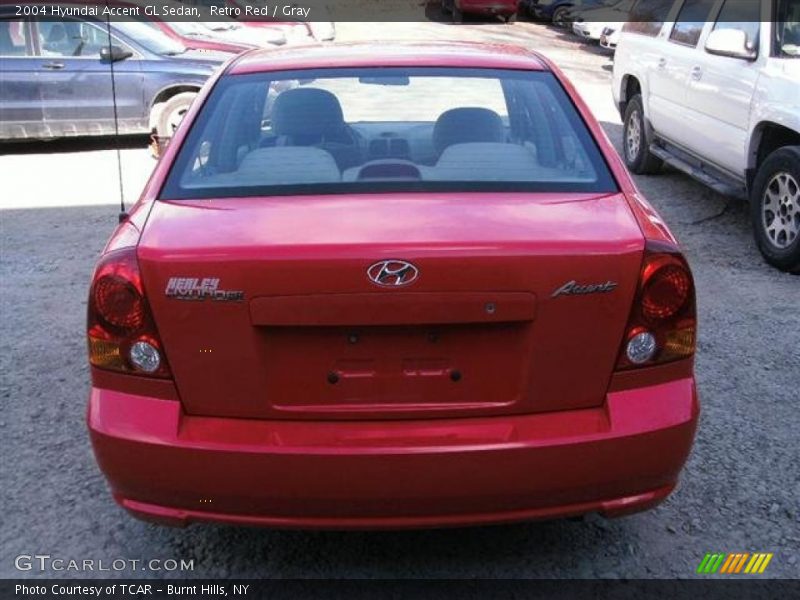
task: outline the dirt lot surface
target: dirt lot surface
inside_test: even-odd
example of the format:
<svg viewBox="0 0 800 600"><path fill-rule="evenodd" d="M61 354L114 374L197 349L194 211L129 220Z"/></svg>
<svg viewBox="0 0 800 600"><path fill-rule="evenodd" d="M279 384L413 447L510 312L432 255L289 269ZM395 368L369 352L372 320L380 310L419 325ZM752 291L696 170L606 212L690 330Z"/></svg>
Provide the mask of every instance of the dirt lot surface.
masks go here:
<svg viewBox="0 0 800 600"><path fill-rule="evenodd" d="M6 349L0 355L0 418L1 576L86 576L70 572L19 572L13 567L16 555L42 553L66 559L194 559L193 577L493 577L691 577L704 552L775 552L766 576L797 577L800 534L798 431L800 400L800 279L771 269L761 259L753 243L745 205L719 196L675 171L636 179L643 192L659 210L683 244L697 279L700 326L697 372L703 409L698 438L679 490L655 510L620 520L563 521L455 530L396 532L291 532L197 525L183 530L163 528L133 520L113 503L92 455L83 421L88 383L84 334L85 301L91 268L116 220L117 186L115 152L90 144L74 143L63 145L40 144L22 153L0 156L0 334ZM522 22L511 26L496 24L339 24L340 41L373 37L415 39L448 38L514 43L536 48L555 59L578 87L618 148L622 129L610 96L611 61L606 55L546 26ZM126 196L134 200L154 163L142 147L123 150ZM128 576L173 576L177 573L127 571Z"/></svg>

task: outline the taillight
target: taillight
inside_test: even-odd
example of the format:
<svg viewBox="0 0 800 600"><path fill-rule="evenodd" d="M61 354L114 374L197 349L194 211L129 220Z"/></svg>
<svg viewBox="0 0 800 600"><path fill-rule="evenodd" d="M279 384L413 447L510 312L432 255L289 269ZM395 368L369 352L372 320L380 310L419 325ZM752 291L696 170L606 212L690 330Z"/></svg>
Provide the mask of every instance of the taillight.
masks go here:
<svg viewBox="0 0 800 600"><path fill-rule="evenodd" d="M636 295L617 364L617 369L628 369L656 365L694 356L696 339L696 311L693 279L687 263L680 252L673 245L654 242L647 242Z"/></svg>
<svg viewBox="0 0 800 600"><path fill-rule="evenodd" d="M90 363L98 368L167 379L171 375L142 284L135 248L128 247L107 253L100 261L96 269L90 291L88 305L88 342Z"/></svg>

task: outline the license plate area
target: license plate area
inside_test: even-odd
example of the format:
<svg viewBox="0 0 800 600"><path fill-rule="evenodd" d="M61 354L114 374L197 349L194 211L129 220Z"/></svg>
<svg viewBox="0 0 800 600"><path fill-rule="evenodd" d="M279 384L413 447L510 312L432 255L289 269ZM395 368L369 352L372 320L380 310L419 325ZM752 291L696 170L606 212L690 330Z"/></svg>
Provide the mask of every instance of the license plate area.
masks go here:
<svg viewBox="0 0 800 600"><path fill-rule="evenodd" d="M528 390L531 321L520 322L386 326L313 326L261 327L268 387L265 398L273 410L296 415L374 418L395 416L412 417L438 413L442 416L470 413L484 414L513 411Z"/></svg>

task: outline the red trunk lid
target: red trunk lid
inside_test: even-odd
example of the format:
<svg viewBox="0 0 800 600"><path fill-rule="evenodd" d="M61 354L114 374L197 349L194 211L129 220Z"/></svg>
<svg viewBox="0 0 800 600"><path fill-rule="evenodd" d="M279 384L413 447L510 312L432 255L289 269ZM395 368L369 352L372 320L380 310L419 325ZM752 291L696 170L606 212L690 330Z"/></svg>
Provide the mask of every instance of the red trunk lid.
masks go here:
<svg viewBox="0 0 800 600"><path fill-rule="evenodd" d="M139 259L148 296L184 408L191 414L257 418L408 418L541 412L595 406L602 403L613 368L636 287L644 238L622 195L560 194L399 194L308 197L284 197L156 202L139 246ZM418 277L407 286L375 286L366 273L371 265L386 258L408 261L418 269ZM570 281L582 286L615 283L593 293L552 295ZM195 300L178 297L194 287Z"/></svg>

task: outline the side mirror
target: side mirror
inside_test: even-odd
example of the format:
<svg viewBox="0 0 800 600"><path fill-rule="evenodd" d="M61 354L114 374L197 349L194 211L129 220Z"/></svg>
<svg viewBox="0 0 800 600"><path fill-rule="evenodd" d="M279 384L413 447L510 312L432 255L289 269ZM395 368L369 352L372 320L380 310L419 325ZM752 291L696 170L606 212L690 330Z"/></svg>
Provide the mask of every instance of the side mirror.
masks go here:
<svg viewBox="0 0 800 600"><path fill-rule="evenodd" d="M109 62L116 62L124 60L133 56L132 52L124 49L119 46L114 45L110 46L103 46L100 50L100 56L101 60Z"/></svg>
<svg viewBox="0 0 800 600"><path fill-rule="evenodd" d="M706 51L711 54L749 60L754 60L757 56L757 50L749 46L746 33L743 31L735 29L719 29L711 32L708 37L705 46Z"/></svg>

